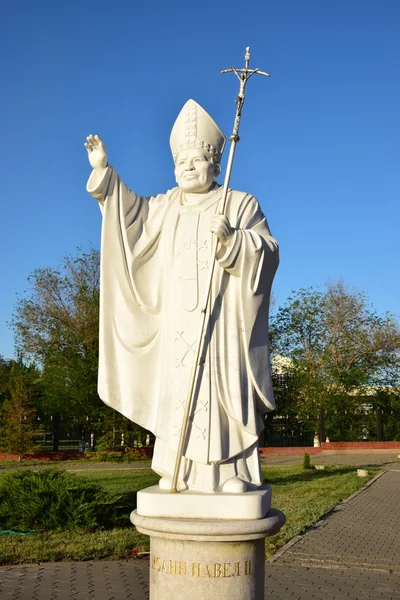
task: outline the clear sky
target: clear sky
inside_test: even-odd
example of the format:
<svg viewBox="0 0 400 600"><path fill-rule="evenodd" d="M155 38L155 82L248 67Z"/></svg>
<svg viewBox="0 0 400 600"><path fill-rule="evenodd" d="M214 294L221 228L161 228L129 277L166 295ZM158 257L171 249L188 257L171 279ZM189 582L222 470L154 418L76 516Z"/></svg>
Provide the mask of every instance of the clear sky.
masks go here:
<svg viewBox="0 0 400 600"><path fill-rule="evenodd" d="M174 187L173 166L168 143L170 129L182 105L190 96L203 105L227 135L231 132L237 83L235 76L218 74L230 65L242 66L245 46L251 46L251 66L271 72L271 78L254 77L249 83L231 185L258 197L281 248L281 262L274 289L278 303L283 303L292 290L341 278L348 284L366 291L379 313L388 310L399 315L400 129L400 0L303 0L187 2L121 0L105 1L6 0L2 6L0 27L1 77L0 112L0 150L2 213L0 235L0 355L13 356L13 333L7 328L17 296L26 290L28 274L36 267L58 265L66 253L74 253L77 247L98 247L101 222L97 205L84 189L90 171L84 146L85 136L98 133L105 139L111 165L116 167L128 187L145 196Z"/></svg>

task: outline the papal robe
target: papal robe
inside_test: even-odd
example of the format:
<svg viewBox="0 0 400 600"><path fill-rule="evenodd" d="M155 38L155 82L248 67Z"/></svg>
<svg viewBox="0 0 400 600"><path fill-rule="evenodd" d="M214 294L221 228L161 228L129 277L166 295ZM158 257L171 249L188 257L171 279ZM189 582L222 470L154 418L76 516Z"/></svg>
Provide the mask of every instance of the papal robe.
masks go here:
<svg viewBox="0 0 400 600"><path fill-rule="evenodd" d="M199 327L211 257L212 239L210 220L218 211L222 188L217 184L195 204L187 204L182 190L176 188L154 197L140 197L126 187L112 167L108 166L101 174L93 170L87 186L88 191L99 201L103 217L101 250L100 337L98 393L104 402L154 434L156 441L152 468L163 476L172 476ZM275 408L271 379L268 346L268 316L271 285L278 263L278 247L256 199L249 194L229 190L225 213L233 229L230 247L219 245L208 312L205 341L186 438L180 476L190 488L217 490L231 477L239 477L255 488L261 484L258 451L258 437L263 427L263 414Z"/></svg>

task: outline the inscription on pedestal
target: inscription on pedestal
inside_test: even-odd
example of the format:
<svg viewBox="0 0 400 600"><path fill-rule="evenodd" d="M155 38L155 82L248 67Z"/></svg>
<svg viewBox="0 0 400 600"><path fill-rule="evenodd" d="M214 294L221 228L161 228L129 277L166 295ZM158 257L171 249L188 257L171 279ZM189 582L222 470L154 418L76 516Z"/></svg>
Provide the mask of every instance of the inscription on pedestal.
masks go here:
<svg viewBox="0 0 400 600"><path fill-rule="evenodd" d="M237 562L211 563L201 563L168 559L163 559L157 556L152 556L151 565L152 570L169 575L196 578L226 578L246 576L252 575L252 563L251 559Z"/></svg>

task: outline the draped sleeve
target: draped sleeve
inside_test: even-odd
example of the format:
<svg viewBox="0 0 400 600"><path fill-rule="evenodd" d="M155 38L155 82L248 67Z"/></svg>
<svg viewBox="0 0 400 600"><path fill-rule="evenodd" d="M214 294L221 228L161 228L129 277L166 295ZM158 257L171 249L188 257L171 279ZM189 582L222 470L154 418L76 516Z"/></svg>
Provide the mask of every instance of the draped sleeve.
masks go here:
<svg viewBox="0 0 400 600"><path fill-rule="evenodd" d="M270 366L268 332L268 321L269 305L272 282L279 262L279 252L277 242L271 235L266 219L254 197L240 192L231 191L228 197L226 214L234 230L234 241L229 247L220 246L217 255L217 259L221 268L213 286L213 290L218 318L215 329L218 352L216 369L220 401L224 408L228 417L244 430L248 445L256 439L263 427L262 414L275 409Z"/></svg>
<svg viewBox="0 0 400 600"><path fill-rule="evenodd" d="M157 407L153 399L158 397L160 382L155 374L161 359L161 332L163 279L164 275L162 258L157 251L163 222L169 206L169 193L150 197L142 197L129 190L112 167L108 166L102 173L93 172L88 181L87 190L100 204L103 217L101 243L101 273L98 392L103 401L133 421L151 431L156 429Z"/></svg>

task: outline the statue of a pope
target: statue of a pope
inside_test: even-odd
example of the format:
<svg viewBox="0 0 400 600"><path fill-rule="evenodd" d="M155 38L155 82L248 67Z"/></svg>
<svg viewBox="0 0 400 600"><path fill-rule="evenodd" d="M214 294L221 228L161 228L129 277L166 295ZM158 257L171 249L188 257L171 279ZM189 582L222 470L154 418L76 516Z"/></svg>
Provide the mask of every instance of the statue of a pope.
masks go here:
<svg viewBox="0 0 400 600"><path fill-rule="evenodd" d="M268 314L271 285L278 263L278 248L256 199L247 193L229 190L224 216L217 213L222 187L214 180L220 172L220 161L225 142L222 132L200 105L190 99L182 109L172 129L170 143L175 165L176 188L154 197L140 197L128 189L108 162L103 140L90 134L85 145L93 171L86 188L100 204L102 212L99 394L103 401L156 435L152 468L161 475L160 488L170 489L206 284L212 245L212 231L218 238L217 267L214 273L204 349L181 464L178 489L193 489L205 491L240 492L257 488L262 483L258 451L258 437L263 427L263 414L275 408L270 373L268 346Z"/></svg>

